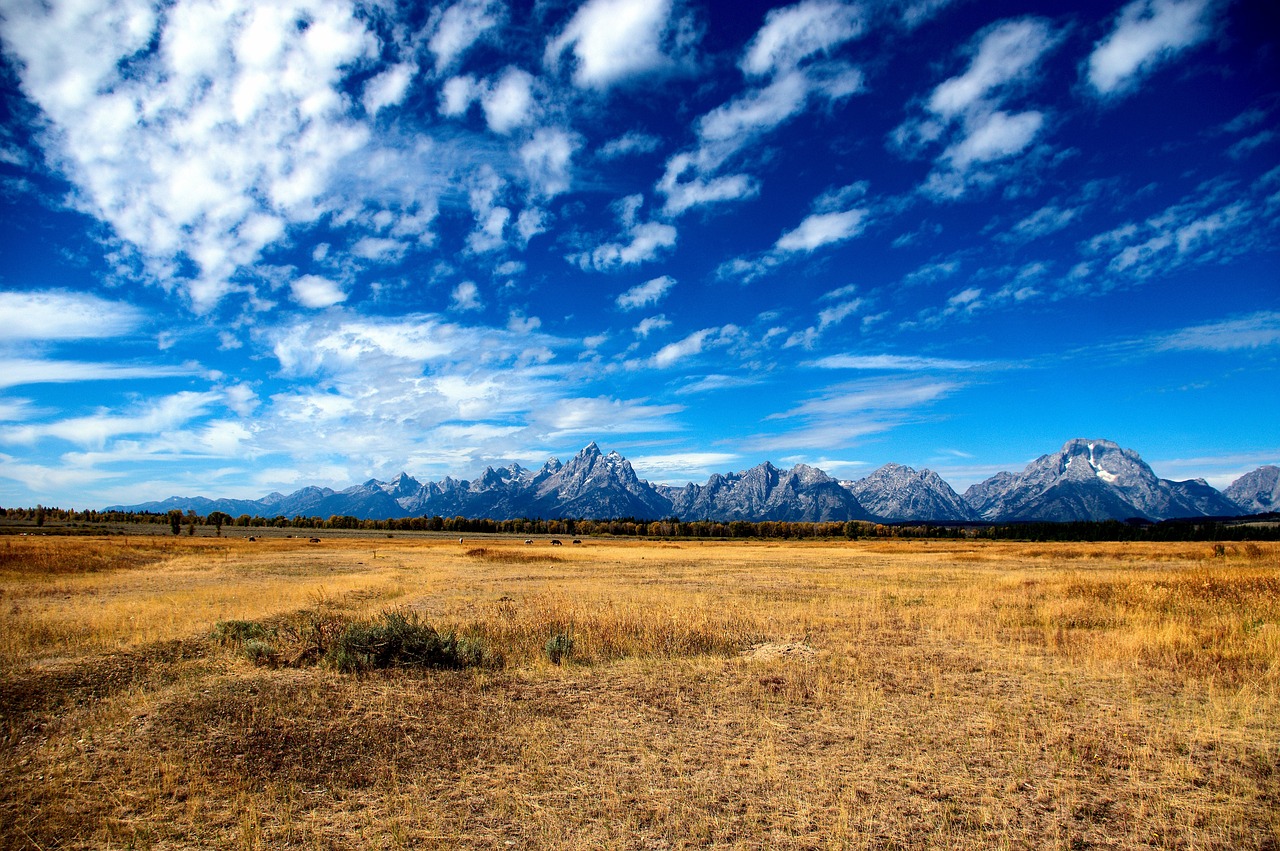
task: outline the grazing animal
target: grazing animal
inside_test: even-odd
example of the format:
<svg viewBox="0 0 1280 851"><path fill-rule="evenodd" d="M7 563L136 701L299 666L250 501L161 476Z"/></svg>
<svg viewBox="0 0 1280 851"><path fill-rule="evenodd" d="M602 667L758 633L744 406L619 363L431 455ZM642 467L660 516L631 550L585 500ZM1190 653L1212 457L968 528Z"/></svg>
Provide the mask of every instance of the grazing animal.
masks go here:
<svg viewBox="0 0 1280 851"><path fill-rule="evenodd" d="M310 543L319 543L320 539L316 537L311 537L309 540Z"/></svg>
<svg viewBox="0 0 1280 851"><path fill-rule="evenodd" d="M458 539L460 544L463 543L464 543L464 538L459 537L461 538Z"/></svg>
<svg viewBox="0 0 1280 851"><path fill-rule="evenodd" d="M579 545L583 542L579 539L575 539L571 542L575 545Z"/></svg>
<svg viewBox="0 0 1280 851"><path fill-rule="evenodd" d="M552 539L550 543L554 546L561 546L562 544L561 540L556 539Z"/></svg>
<svg viewBox="0 0 1280 851"><path fill-rule="evenodd" d="M251 543L257 540L255 536L249 536L248 539Z"/></svg>
<svg viewBox="0 0 1280 851"><path fill-rule="evenodd" d="M533 540L531 539L525 539L524 544L529 545L533 544Z"/></svg>

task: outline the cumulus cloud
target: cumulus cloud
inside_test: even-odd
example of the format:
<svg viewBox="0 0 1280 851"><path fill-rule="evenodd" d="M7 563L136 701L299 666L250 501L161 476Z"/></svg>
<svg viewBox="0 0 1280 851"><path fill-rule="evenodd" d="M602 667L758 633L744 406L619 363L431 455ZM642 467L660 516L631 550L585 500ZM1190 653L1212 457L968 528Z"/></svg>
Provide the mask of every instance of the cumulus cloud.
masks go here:
<svg viewBox="0 0 1280 851"><path fill-rule="evenodd" d="M57 130L44 140L53 161L76 185L76 201L139 250L153 275L164 280L180 279L197 310L207 310L232 288L231 279L291 224L314 222L333 203L327 197L343 158L368 144L369 130L352 117L343 92L348 70L375 55L377 40L350 8L320 0L305 0L289 7L232 0L221 4L177 3L161 17L150 3L86 3L71 7L29 3L8 6L2 24L5 42L20 63L22 87ZM391 96L393 79L370 94L374 106ZM183 260L196 270L187 277Z"/></svg>
<svg viewBox="0 0 1280 851"><path fill-rule="evenodd" d="M798 227L780 237L775 246L776 250L783 253L802 252L810 252L820 247L847 240L859 234L864 227L867 209L854 209L838 212L816 213L805 218Z"/></svg>
<svg viewBox="0 0 1280 851"><path fill-rule="evenodd" d="M1120 95L1134 89L1141 77L1182 51L1207 38L1211 31L1209 13L1212 7L1210 0L1136 0L1124 7L1117 16L1113 30L1097 44L1087 60L1086 77L1094 92L1102 96Z"/></svg>
<svg viewBox="0 0 1280 851"><path fill-rule="evenodd" d="M451 309L458 311L473 311L483 308L480 300L478 286L473 282L467 281L459 284L452 290Z"/></svg>
<svg viewBox="0 0 1280 851"><path fill-rule="evenodd" d="M0 325L0 341L42 341L88 339L117 337L136 331L145 322L145 314L134 306L120 302L109 301L90 294L56 290L21 292L0 292L0 314L7 318Z"/></svg>
<svg viewBox="0 0 1280 851"><path fill-rule="evenodd" d="M310 308L323 308L332 306L346 300L348 295L338 283L330 279L315 274L302 276L294 280L290 286L293 299L302 306Z"/></svg>
<svg viewBox="0 0 1280 851"><path fill-rule="evenodd" d="M653 260L676 244L677 230L673 225L655 221L641 222L637 217L643 202L643 196L633 194L621 200L616 206L627 242L612 242L599 245L592 251L570 256L570 260L584 269L606 270Z"/></svg>
<svg viewBox="0 0 1280 851"><path fill-rule="evenodd" d="M533 94L534 78L528 72L518 68L507 68L500 79L490 85L479 97L488 127L495 133L506 134L533 121L536 107Z"/></svg>
<svg viewBox="0 0 1280 851"><path fill-rule="evenodd" d="M684 22L671 20L673 0L589 0L578 9L562 31L547 44L544 61L553 70L557 68L565 52L570 51L574 59L573 82L577 87L604 90L626 79L671 68L689 46L690 30ZM675 50L675 58L667 53Z"/></svg>
<svg viewBox="0 0 1280 851"><path fill-rule="evenodd" d="M657 304L676 283L674 278L665 275L650 280L636 286L619 295L616 300L616 304L623 310L631 310Z"/></svg>
<svg viewBox="0 0 1280 851"><path fill-rule="evenodd" d="M553 128L541 128L534 132L533 137L520 148L519 155L535 193L542 198L550 198L568 191L571 185L571 159L581 145L581 139L575 134Z"/></svg>
<svg viewBox="0 0 1280 851"><path fill-rule="evenodd" d="M410 63L401 63L390 67L367 83L363 99L363 104L367 113L374 114L387 107L401 103L417 67Z"/></svg>

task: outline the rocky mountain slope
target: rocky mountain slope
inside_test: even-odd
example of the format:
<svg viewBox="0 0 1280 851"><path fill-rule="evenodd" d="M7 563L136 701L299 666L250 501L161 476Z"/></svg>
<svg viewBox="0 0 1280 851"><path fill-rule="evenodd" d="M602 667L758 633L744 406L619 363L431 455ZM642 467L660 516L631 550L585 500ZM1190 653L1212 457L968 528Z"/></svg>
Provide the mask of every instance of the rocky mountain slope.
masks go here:
<svg viewBox="0 0 1280 851"><path fill-rule="evenodd" d="M670 503L670 513L685 520L731 520L823 522L871 519L871 515L860 505L856 497L823 471L800 464L785 472L767 462L738 473L712 475L705 485L688 484L682 488L658 485L656 491Z"/></svg>
<svg viewBox="0 0 1280 851"><path fill-rule="evenodd" d="M910 467L889 463L864 478L844 485L870 514L887 521L909 521L950 522L976 520L976 516L965 501L937 474L927 469L918 471Z"/></svg>
<svg viewBox="0 0 1280 851"><path fill-rule="evenodd" d="M1246 513L1264 513L1280 511L1280 467L1268 465L1246 474L1238 479L1225 489L1224 495Z"/></svg>

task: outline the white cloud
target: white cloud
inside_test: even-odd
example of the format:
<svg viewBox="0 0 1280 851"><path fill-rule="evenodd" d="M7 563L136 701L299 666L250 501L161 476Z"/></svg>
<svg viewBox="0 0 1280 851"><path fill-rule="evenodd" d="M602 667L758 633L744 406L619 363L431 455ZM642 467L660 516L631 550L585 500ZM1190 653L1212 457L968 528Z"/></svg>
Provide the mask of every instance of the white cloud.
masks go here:
<svg viewBox="0 0 1280 851"><path fill-rule="evenodd" d="M863 28L860 7L830 0L805 0L795 5L772 10L766 15L765 22L746 49L741 66L746 73L758 76L788 71L816 54L825 53L859 35Z"/></svg>
<svg viewBox="0 0 1280 851"><path fill-rule="evenodd" d="M1165 351L1215 351L1220 352L1267 348L1280 345L1280 311L1261 311L1237 319L1225 320L1186 328L1158 337L1154 341L1155 349Z"/></svg>
<svg viewBox="0 0 1280 851"><path fill-rule="evenodd" d="M566 50L571 50L576 61L573 73L574 84L582 88L606 89L628 78L669 68L675 63L664 51L664 36L668 31L673 0L589 0L578 9L560 34L550 41L545 51L545 63L554 70Z"/></svg>
<svg viewBox="0 0 1280 851"><path fill-rule="evenodd" d="M676 243L677 231L674 226L660 222L639 222L638 213L643 201L643 196L633 195L622 199L615 205L628 242L605 243L588 252L572 255L568 259L584 269L606 270L656 259L664 250L672 248Z"/></svg>
<svg viewBox="0 0 1280 851"><path fill-rule="evenodd" d="M459 284L452 290L452 297L451 308L460 311L472 311L482 309L482 304L480 300L478 286L473 282L467 281Z"/></svg>
<svg viewBox="0 0 1280 851"><path fill-rule="evenodd" d="M315 308L322 308L332 306L346 300L348 296L339 284L327 278L316 275L304 275L294 280L290 285L293 299L304 307Z"/></svg>
<svg viewBox="0 0 1280 851"><path fill-rule="evenodd" d="M838 354L820 358L807 364L824 369L843 369L877 371L901 371L914 372L930 370L967 370L992 368L993 364L988 361L976 361L914 356L890 355L860 355Z"/></svg>
<svg viewBox="0 0 1280 851"><path fill-rule="evenodd" d="M397 240L371 236L361 238L354 243L351 250L353 254L364 259L381 262L394 262L402 259L407 249L405 244Z"/></svg>
<svg viewBox="0 0 1280 851"><path fill-rule="evenodd" d="M701 353L707 338L719 329L713 328L705 328L690 334L681 340L662 347L652 358L652 364L659 368L666 368L680 361L697 354Z"/></svg>
<svg viewBox="0 0 1280 851"><path fill-rule="evenodd" d="M650 482L679 483L693 481L706 481L714 471L725 469L739 461L740 456L734 453L710 452L684 452L680 453L645 455L633 457L632 462L637 472Z"/></svg>
<svg viewBox="0 0 1280 851"><path fill-rule="evenodd" d="M697 127L700 136L705 142L718 143L728 142L735 148L740 147L746 139L775 128L804 109L810 90L808 79L798 71L781 76L763 88L754 90L711 111L698 120Z"/></svg>
<svg viewBox="0 0 1280 851"><path fill-rule="evenodd" d="M655 222L648 222L636 225L629 229L628 234L631 238L630 243L609 243L599 246L591 252L587 261L582 263L583 268L592 268L603 270L621 266L631 265L656 259L663 251L675 246L677 235L676 227L668 224Z"/></svg>
<svg viewBox="0 0 1280 851"><path fill-rule="evenodd" d="M1021 152L1029 146L1043 125L1044 117L1040 112L1030 111L1012 115L999 111L995 111L985 115L971 124L966 135L943 153L943 157L957 172L964 172L976 163L984 163L1005 158Z"/></svg>
<svg viewBox="0 0 1280 851"><path fill-rule="evenodd" d="M818 327L821 332L831 326L838 324L848 317L857 313L864 303L862 299L854 299L849 301L840 303L829 308L826 308L819 312L818 318L819 320Z"/></svg>
<svg viewBox="0 0 1280 851"><path fill-rule="evenodd" d="M390 67L367 83L363 99L364 108L371 115L377 114L380 110L400 103L408 89L417 67L410 63L402 63Z"/></svg>
<svg viewBox="0 0 1280 851"><path fill-rule="evenodd" d="M1079 208L1073 208L1063 209L1053 205L1048 205L1039 209L1026 217L1013 226L1012 232L1019 237L1027 239L1033 239L1049 235L1065 228L1074 220L1080 211Z"/></svg>
<svg viewBox="0 0 1280 851"><path fill-rule="evenodd" d="M646 338L654 331L669 327L672 323L662 314L645 318L638 323L633 330L636 335L642 338Z"/></svg>
<svg viewBox="0 0 1280 851"><path fill-rule="evenodd" d="M181 367L157 365L134 365L26 358L0 358L0 388L45 383L65 383L104 380L133 380L197 375L199 370L193 367Z"/></svg>
<svg viewBox="0 0 1280 851"><path fill-rule="evenodd" d="M788 253L797 252L810 252L822 246L847 240L859 234L865 226L866 209L855 209L840 212L816 213L805 218L798 227L780 237L775 246L776 251Z"/></svg>
<svg viewBox="0 0 1280 851"><path fill-rule="evenodd" d="M650 153L656 151L662 144L662 139L657 136L637 131L631 131L602 145L597 154L601 159L612 160L627 156Z"/></svg>
<svg viewBox="0 0 1280 851"><path fill-rule="evenodd" d="M533 121L536 107L533 95L534 78L527 71L510 66L497 82L489 85L480 96L481 105L489 128L496 133L506 134Z"/></svg>
<svg viewBox="0 0 1280 851"><path fill-rule="evenodd" d="M575 134L552 128L540 128L534 133L533 137L520 148L519 155L533 188L538 196L548 199L568 191L571 185L570 169L572 157L581 145L581 139Z"/></svg>
<svg viewBox="0 0 1280 851"><path fill-rule="evenodd" d="M650 280L636 286L619 295L616 300L616 304L623 310L632 310L656 304L664 297L676 283L674 278L665 275Z"/></svg>
<svg viewBox="0 0 1280 851"><path fill-rule="evenodd" d="M440 114L449 117L457 117L465 114L473 102L479 98L483 89L474 77L468 75L449 78L443 85L441 91Z"/></svg>
<svg viewBox="0 0 1280 851"><path fill-rule="evenodd" d="M137 308L126 303L109 301L90 294L56 290L26 292L0 291L0 315L6 318L0 324L0 341L70 340L118 337L134 332L145 321L145 314Z"/></svg>
<svg viewBox="0 0 1280 851"><path fill-rule="evenodd" d="M440 73L457 61L462 54L485 35L488 31L499 25L505 17L505 8L499 0L462 0L445 9L436 19L434 31L427 44L429 50L435 57L435 71Z"/></svg>
<svg viewBox="0 0 1280 851"><path fill-rule="evenodd" d="M695 149L671 156L656 189L667 197L664 212L674 217L700 205L751 198L760 192L758 183L750 174L716 174L734 155L757 142L759 138L804 112L813 99L833 103L863 89L863 73L844 62L835 60L802 64L814 54L826 52L860 33L859 13L852 7L830 0L806 0L798 5L771 12L744 56L743 67L750 74L764 78L761 85L753 87L704 114L695 124L700 142Z"/></svg>
<svg viewBox="0 0 1280 851"><path fill-rule="evenodd" d="M738 174L706 178L699 175L692 157L686 154L680 154L670 159L657 188L667 199L663 209L669 215L679 215L696 206L720 202L742 200L759 194L759 184L752 178L743 174ZM691 178L682 180L689 171L695 175Z"/></svg>
<svg viewBox="0 0 1280 851"><path fill-rule="evenodd" d="M206 414L211 406L221 400L220 394L212 393L182 392L150 402L127 414L115 414L105 413L67 419L46 423L23 425L0 430L0 441L13 444L32 444L43 439L52 438L87 447L102 447L111 439L122 435L153 434L175 429Z"/></svg>
<svg viewBox="0 0 1280 851"><path fill-rule="evenodd" d="M1043 22L1033 19L1023 19L1003 22L987 31L977 46L969 66L962 75L947 80L935 88L926 105L935 114L949 120L963 115L988 99L994 90L1012 81L1022 79L1034 69L1040 58L1055 42L1053 34Z"/></svg>
<svg viewBox="0 0 1280 851"><path fill-rule="evenodd" d="M1031 80L1043 56L1056 46L1061 38L1046 22L1032 17L1002 21L981 32L967 50L971 57L964 72L937 85L923 105L923 114L908 119L889 135L893 145L900 151L913 157L941 143L946 145L935 161L935 167L921 187L925 193L938 198L959 198L972 186L990 183L1013 170L1014 164L1006 163L992 171L981 167L1008 160L1028 150L1046 123L1045 114L1034 110L1012 113L1000 108L1003 102Z"/></svg>
<svg viewBox="0 0 1280 851"><path fill-rule="evenodd" d="M1211 33L1207 14L1211 8L1210 0L1136 0L1121 9L1112 32L1096 44L1087 61L1087 79L1094 92L1104 96L1121 94L1131 90L1142 76L1183 50L1205 39Z"/></svg>
<svg viewBox="0 0 1280 851"><path fill-rule="evenodd" d="M43 138L51 160L76 185L76 201L139 250L151 274L165 281L177 277L183 258L195 265L194 275L181 281L197 310L206 310L232 289L231 278L282 233L285 224L314 222L331 202L327 196L344 157L368 144L369 129L351 118L342 86L350 69L374 55L376 39L351 9L319 0L305 0L292 8L230 0L221 4L177 3L160 18L148 3L87 3L54 7L34 3L8 7L2 23L4 40L19 62L23 89L44 112L53 131Z"/></svg>

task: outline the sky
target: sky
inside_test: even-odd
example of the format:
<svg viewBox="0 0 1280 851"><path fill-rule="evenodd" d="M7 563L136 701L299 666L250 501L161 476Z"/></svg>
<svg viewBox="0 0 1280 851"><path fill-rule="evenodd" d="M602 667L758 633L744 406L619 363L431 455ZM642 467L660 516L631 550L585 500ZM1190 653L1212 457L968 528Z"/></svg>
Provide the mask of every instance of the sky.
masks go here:
<svg viewBox="0 0 1280 851"><path fill-rule="evenodd" d="M571 456L591 441L627 456L642 479L678 484L757 465L807 463L854 480L889 462L935 470L958 490L1080 438L1106 438L1138 451L1161 477L1218 485L1280 458L1280 17L1271 0L1146 0L1076 3L957 0L805 0L792 4L680 0L465 0L436 4L326 0L3 0L0 46L0 505L90 508L182 495L253 498L315 484L339 488L405 471L424 481Z"/></svg>

